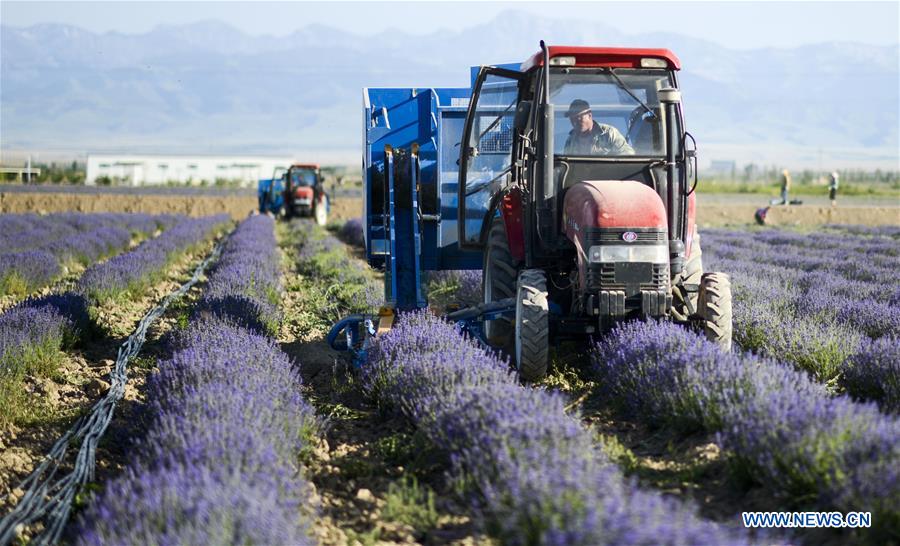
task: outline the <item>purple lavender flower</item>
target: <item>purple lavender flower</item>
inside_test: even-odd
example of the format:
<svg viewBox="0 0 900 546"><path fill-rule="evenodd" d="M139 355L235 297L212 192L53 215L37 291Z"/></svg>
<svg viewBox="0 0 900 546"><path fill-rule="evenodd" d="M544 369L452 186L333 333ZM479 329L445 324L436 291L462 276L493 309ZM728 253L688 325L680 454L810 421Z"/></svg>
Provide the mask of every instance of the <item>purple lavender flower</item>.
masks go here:
<svg viewBox="0 0 900 546"><path fill-rule="evenodd" d="M242 325L257 332L275 334L282 319L277 305L280 299L280 256L274 236L274 221L266 215L250 216L241 223L228 239L218 263L210 273L207 289L195 312L197 316L212 316Z"/></svg>
<svg viewBox="0 0 900 546"><path fill-rule="evenodd" d="M81 517L78 544L133 543L214 543L312 544L308 523L313 511L305 504L311 490L296 468L296 454L307 448L320 425L311 407L300 396L299 376L289 360L272 340L218 320L199 320L173 338L173 357L163 362L149 381L151 423L148 433L136 446L136 455L124 476L112 481Z"/></svg>
<svg viewBox="0 0 900 546"><path fill-rule="evenodd" d="M734 454L734 460L771 488L812 510L870 510L876 523L872 533L879 533L897 525L900 488L896 468L900 466L900 420L880 413L872 404L857 404L844 397L831 397L823 385L813 381L809 376L778 363L751 355L718 353L710 343L698 335L670 323L641 322L621 325L597 346L594 360L607 396L620 401L626 410L642 417L687 428L718 432L719 443Z"/></svg>
<svg viewBox="0 0 900 546"><path fill-rule="evenodd" d="M50 253L39 250L26 251L0 254L0 293L26 294L48 284L63 272L57 259Z"/></svg>
<svg viewBox="0 0 900 546"><path fill-rule="evenodd" d="M885 412L900 413L900 337L883 337L876 340L864 343L858 352L847 360L841 370L840 384L844 390L855 398L866 400L876 401Z"/></svg>
<svg viewBox="0 0 900 546"><path fill-rule="evenodd" d="M340 238L348 244L362 248L365 248L365 243L364 224L362 218L353 218L346 221L339 231Z"/></svg>
<svg viewBox="0 0 900 546"><path fill-rule="evenodd" d="M380 335L368 353L369 361L362 371L363 387L383 408L401 412L449 459L452 477L471 494L473 506L490 533L506 544L655 544L664 536L673 543L741 544L750 542L741 534L698 518L692 507L637 489L623 478L616 468L594 446L591 433L580 426L577 416L567 415L562 397L518 385L507 364L461 336L454 327L424 312L401 315L390 332Z"/></svg>
<svg viewBox="0 0 900 546"><path fill-rule="evenodd" d="M128 292L136 293L142 290L157 277L177 254L185 251L211 234L214 229L228 221L227 214L195 219L186 219L165 231L160 236L146 241L130 252L116 256L105 262L89 267L84 273L79 281L77 290L93 301L101 302Z"/></svg>

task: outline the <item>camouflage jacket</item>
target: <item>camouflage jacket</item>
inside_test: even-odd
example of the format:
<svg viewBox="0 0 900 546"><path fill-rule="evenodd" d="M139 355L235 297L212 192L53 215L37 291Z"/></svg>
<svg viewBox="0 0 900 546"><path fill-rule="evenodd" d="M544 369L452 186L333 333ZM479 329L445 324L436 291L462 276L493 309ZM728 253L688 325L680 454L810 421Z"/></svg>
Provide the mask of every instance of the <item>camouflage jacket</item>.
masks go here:
<svg viewBox="0 0 900 546"><path fill-rule="evenodd" d="M570 132L565 144L564 153L568 155L586 155L590 156L605 155L617 156L622 155L634 155L635 151L626 141L622 134L615 127L594 121L594 126L588 135L578 134L574 129Z"/></svg>

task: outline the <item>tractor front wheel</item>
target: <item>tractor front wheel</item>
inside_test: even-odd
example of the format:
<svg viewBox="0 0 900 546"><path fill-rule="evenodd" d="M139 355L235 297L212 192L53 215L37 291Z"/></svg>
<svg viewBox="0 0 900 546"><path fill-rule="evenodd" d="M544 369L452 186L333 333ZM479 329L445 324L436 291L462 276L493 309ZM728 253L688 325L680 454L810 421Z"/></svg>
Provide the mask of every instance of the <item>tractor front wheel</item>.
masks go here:
<svg viewBox="0 0 900 546"><path fill-rule="evenodd" d="M505 226L501 218L495 217L492 222L484 254L482 285L483 303L491 303L516 296L517 269L510 252ZM508 347L511 339L513 329L510 319L505 317L494 320L484 321L484 334L489 344L494 347L504 349Z"/></svg>
<svg viewBox="0 0 900 546"><path fill-rule="evenodd" d="M549 307L545 273L541 270L532 269L521 271L518 277L515 324L515 361L519 377L526 381L533 382L541 379L547 374L549 345Z"/></svg>
<svg viewBox="0 0 900 546"><path fill-rule="evenodd" d="M698 313L702 320L702 328L707 338L719 345L722 350L731 351L733 330L732 317L732 296L729 276L721 272L703 273L700 282L698 301Z"/></svg>
<svg viewBox="0 0 900 546"><path fill-rule="evenodd" d="M703 274L702 255L699 233L695 230L692 240L690 257L685 265L684 271L673 278L673 314L680 320L685 320L698 313L698 294L700 282Z"/></svg>

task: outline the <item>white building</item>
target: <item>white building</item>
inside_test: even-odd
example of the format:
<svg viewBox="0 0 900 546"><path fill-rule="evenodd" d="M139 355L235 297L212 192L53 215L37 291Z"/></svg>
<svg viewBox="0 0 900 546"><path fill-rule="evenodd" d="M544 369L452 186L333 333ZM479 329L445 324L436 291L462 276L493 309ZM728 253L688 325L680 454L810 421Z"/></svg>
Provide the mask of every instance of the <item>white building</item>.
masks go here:
<svg viewBox="0 0 900 546"><path fill-rule="evenodd" d="M217 180L230 181L240 181L242 186L255 187L258 179L271 177L276 167L287 167L293 162L292 158L264 156L184 156L162 155L91 155L87 159L86 185L96 185L98 178L108 177L110 181L119 185L159 185L171 182L199 185L204 182L212 186Z"/></svg>

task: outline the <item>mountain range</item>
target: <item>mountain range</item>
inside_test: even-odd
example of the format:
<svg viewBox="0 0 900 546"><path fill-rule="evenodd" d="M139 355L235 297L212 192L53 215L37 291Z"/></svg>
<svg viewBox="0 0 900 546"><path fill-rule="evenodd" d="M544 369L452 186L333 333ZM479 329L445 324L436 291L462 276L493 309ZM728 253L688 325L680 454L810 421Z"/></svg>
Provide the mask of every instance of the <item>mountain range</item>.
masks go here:
<svg viewBox="0 0 900 546"><path fill-rule="evenodd" d="M488 22L459 31L442 30L423 37L395 30L365 37L329 27L292 22L297 30L279 29L280 36L252 36L216 20L175 26L160 26L144 34L94 33L69 25L46 24L20 28L2 25L0 32L0 145L4 150L56 150L79 154L94 152L215 153L291 155L358 162L361 137L361 88L367 86L467 87L470 66L522 61L537 50L540 38L554 44L664 47L676 52L683 64L681 79L687 123L707 158L792 164L839 163L899 168L900 47L828 42L794 48L734 49L699 38L670 33L624 34L612 26L584 21L543 18L510 10Z"/></svg>

